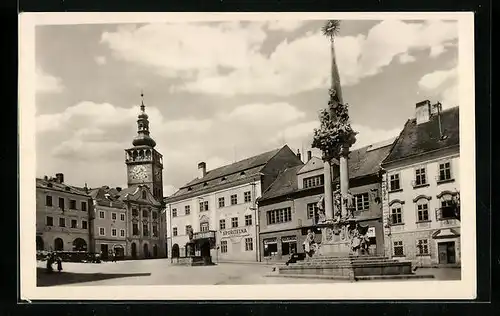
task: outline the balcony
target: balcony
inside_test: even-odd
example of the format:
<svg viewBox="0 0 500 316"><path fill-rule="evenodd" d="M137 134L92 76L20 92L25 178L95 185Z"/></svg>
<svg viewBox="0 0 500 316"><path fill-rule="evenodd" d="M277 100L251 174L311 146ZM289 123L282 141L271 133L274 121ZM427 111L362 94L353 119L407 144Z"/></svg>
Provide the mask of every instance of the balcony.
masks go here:
<svg viewBox="0 0 500 316"><path fill-rule="evenodd" d="M459 222L457 218L456 219L455 208L452 206L445 206L447 207L436 208L436 218L439 223L440 228L441 227L446 227L455 226L459 225Z"/></svg>

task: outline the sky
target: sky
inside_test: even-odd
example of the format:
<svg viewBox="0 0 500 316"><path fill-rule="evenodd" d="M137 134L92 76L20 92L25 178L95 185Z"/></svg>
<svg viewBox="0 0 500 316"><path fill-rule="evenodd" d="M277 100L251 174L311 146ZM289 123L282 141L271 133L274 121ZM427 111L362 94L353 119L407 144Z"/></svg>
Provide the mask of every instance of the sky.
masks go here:
<svg viewBox="0 0 500 316"><path fill-rule="evenodd" d="M70 185L95 187L105 185L126 187L125 149L131 147L137 130L136 122L142 93L149 117L151 135L157 142L156 148L164 157L164 194L168 195L197 176L197 164L203 160L210 170L287 144L294 152L310 150L314 128L319 127L318 112L327 106L331 59L329 41L321 33L322 20L283 20L148 24L118 24L48 25L36 26L36 163L37 177L52 176L59 172L64 173L66 182ZM423 100L440 101L444 108L458 106L457 76L458 54L458 30L456 21L431 20L411 21L386 20L382 21L362 21L342 20L340 31L334 42L344 101L349 104L351 124L358 133L355 148L386 140L398 135L407 120L414 117L415 104Z"/></svg>

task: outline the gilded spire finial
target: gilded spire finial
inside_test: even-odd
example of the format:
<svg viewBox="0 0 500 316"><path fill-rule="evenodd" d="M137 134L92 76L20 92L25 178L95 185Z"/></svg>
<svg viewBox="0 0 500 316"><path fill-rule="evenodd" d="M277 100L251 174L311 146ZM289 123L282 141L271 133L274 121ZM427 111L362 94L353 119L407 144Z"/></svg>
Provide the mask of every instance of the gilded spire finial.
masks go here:
<svg viewBox="0 0 500 316"><path fill-rule="evenodd" d="M141 102L140 109L141 107L141 112L145 112L144 98L144 94L142 88L141 91Z"/></svg>

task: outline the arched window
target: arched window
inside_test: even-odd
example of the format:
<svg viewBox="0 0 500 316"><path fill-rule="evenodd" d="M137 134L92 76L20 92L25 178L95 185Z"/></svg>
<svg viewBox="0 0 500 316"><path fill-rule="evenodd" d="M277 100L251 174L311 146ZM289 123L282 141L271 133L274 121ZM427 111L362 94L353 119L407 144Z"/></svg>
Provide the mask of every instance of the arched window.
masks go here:
<svg viewBox="0 0 500 316"><path fill-rule="evenodd" d="M137 247L135 243L132 243L131 246L131 254L133 259L136 259L137 257Z"/></svg>
<svg viewBox="0 0 500 316"><path fill-rule="evenodd" d="M180 255L179 246L178 244L174 244L172 247L172 258L179 258Z"/></svg>
<svg viewBox="0 0 500 316"><path fill-rule="evenodd" d="M56 238L54 241L54 250L57 251L63 251L64 249L64 244L62 239L60 238Z"/></svg>
<svg viewBox="0 0 500 316"><path fill-rule="evenodd" d="M85 240L81 238L76 238L73 242L73 251L86 251L87 249L87 244Z"/></svg>
<svg viewBox="0 0 500 316"><path fill-rule="evenodd" d="M429 209L430 209L429 205L429 201L431 198L427 196L419 196L413 200L416 205L416 216L417 222L428 222L430 219L430 214Z"/></svg>
<svg viewBox="0 0 500 316"><path fill-rule="evenodd" d="M403 224L403 207L404 201L398 200L394 200L389 203L390 211L390 216L389 221L390 219L390 224L396 225L399 224Z"/></svg>

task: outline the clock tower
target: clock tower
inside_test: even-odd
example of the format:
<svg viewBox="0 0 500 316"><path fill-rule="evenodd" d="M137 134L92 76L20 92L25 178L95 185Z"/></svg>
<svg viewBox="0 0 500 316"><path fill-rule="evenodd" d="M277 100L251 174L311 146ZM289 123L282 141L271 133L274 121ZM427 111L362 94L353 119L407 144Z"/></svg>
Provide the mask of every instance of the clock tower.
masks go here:
<svg viewBox="0 0 500 316"><path fill-rule="evenodd" d="M156 143L150 136L148 116L145 111L145 106L143 100L143 95L141 92L141 99L140 112L138 116L137 123L138 129L137 134L132 143L134 147L125 150L125 160L127 167L127 177L128 187L143 184L148 185L153 195L158 201L162 201L163 197L163 181L162 177L163 163L163 156L155 149Z"/></svg>

